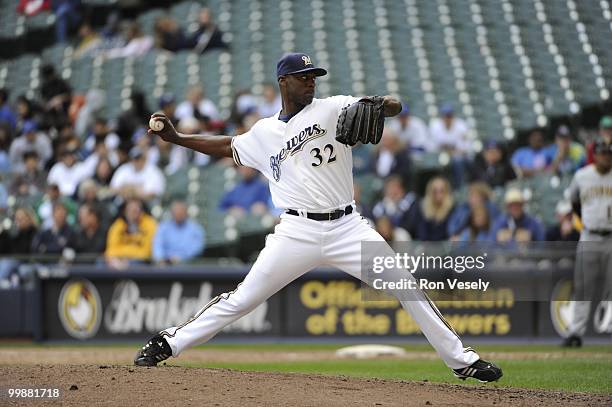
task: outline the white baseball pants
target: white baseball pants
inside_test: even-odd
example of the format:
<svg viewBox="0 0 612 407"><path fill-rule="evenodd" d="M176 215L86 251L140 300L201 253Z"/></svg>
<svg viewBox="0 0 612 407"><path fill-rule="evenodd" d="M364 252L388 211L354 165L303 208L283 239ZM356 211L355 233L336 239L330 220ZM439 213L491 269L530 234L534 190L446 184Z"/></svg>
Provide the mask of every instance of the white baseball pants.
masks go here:
<svg viewBox="0 0 612 407"><path fill-rule="evenodd" d="M303 217L283 214L275 232L267 237L266 244L244 281L232 292L222 294L215 298L186 323L162 331L172 349L173 356L178 356L183 350L209 340L226 326L248 313L288 284L313 268L328 266L338 268L356 278L361 279L361 241L385 241L357 212L333 221L316 221ZM428 340L448 367L455 369L469 366L480 358L471 348L464 348L460 339L441 316L434 304L430 302L422 291L410 291L411 301L402 301L401 305L415 320Z"/></svg>

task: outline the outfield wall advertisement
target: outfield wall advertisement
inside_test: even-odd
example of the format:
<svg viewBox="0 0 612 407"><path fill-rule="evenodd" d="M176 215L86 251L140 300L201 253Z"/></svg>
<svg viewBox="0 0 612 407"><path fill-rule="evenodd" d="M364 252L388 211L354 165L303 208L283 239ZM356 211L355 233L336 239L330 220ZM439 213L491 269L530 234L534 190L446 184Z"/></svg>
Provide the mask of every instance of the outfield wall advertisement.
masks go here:
<svg viewBox="0 0 612 407"><path fill-rule="evenodd" d="M204 308L219 294L232 291L248 272L246 268L210 268L206 270L186 266L172 271L144 269L119 272L108 269L77 267L59 272L47 272L38 280L37 297L39 301L34 333L37 340L73 340L140 339L160 330L183 323ZM245 316L226 328L220 335L238 337L408 337L421 335L417 325L396 299L389 297L372 298L363 292L368 289L358 281L336 271L316 270L295 281ZM501 285L486 292L465 293L460 301L447 299L442 292L430 292L429 296L439 309L442 317L462 336L494 338L564 336L567 308L567 271L559 270L554 302L517 301L514 284ZM609 301L595 301L587 335L609 335L612 331L612 308ZM514 277L522 280L534 274L529 270L523 270Z"/></svg>
<svg viewBox="0 0 612 407"><path fill-rule="evenodd" d="M288 287L288 303L287 312L295 317L287 320L288 330L298 336L324 336L328 335L343 336L381 336L385 335L404 336L416 335L420 333L419 327L395 299L372 301L362 301L364 287L356 281L348 280L310 280ZM524 336L533 335L534 316L531 303L514 301L511 289L501 289L488 295L489 299L466 297L465 301L454 301L438 300L433 296L432 300L437 305L443 316L460 335L483 336Z"/></svg>
<svg viewBox="0 0 612 407"><path fill-rule="evenodd" d="M41 308L40 329L35 335L40 339L98 339L139 338L172 326L178 326L197 313L218 295L235 289L238 280L222 276L209 278L192 272L162 273L158 271L119 273L97 271L92 273L79 271L57 278L40 279ZM224 335L256 335L277 336L281 334L279 296L273 296L250 313L224 329Z"/></svg>

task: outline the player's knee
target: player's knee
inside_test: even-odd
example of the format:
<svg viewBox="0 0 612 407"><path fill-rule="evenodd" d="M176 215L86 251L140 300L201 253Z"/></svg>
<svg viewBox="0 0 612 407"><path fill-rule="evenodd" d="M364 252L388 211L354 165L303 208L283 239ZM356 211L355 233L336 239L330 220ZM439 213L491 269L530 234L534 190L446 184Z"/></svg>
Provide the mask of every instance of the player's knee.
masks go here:
<svg viewBox="0 0 612 407"><path fill-rule="evenodd" d="M233 306L236 312L241 314L245 314L251 311L257 307L263 301L258 298L251 296L238 296L228 299Z"/></svg>

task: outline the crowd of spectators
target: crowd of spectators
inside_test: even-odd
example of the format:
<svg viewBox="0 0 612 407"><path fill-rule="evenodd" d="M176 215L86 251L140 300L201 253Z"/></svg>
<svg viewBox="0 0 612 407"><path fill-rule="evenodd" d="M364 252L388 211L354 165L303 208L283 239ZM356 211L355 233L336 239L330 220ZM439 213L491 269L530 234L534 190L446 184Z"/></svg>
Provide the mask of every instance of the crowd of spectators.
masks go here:
<svg viewBox="0 0 612 407"><path fill-rule="evenodd" d="M47 12L53 13L56 19L55 26L56 37L57 41L61 43L66 42L72 29L76 27L82 19L82 7L81 0L19 0L17 7L18 12L28 17Z"/></svg>
<svg viewBox="0 0 612 407"><path fill-rule="evenodd" d="M147 124L151 111L140 91L133 90L130 108L114 119L104 117L106 94L102 89L91 89L84 95L75 94L66 80L62 79L53 65L41 65L41 86L33 100L21 94L12 99L9 90L0 88L0 211L5 219L0 235L0 254L65 256L67 249L89 260L120 268L139 263L176 264L203 255L206 232L189 214L189 207L183 201L174 201L163 216L154 217L149 209L164 202L167 178L189 165L206 166L216 162L212 158L146 135ZM529 200L520 189L505 188L513 179L548 175L568 176L594 159L591 145L582 145L574 130L564 125L555 129L553 139L547 142L545 129L535 129L529 133L526 144L513 151L497 137L477 141L467 121L462 119L453 105L446 103L439 107L439 115L428 123L413 114L406 103L398 116L387 121L380 145L354 148L356 172L373 174L384 181L384 187L374 201L362 202L360 185L355 185L355 199L360 211L387 240L498 242L578 239L578 232L567 202L559 202L556 209L557 223L547 229L536 214L529 213ZM86 22L80 23L77 55L103 55L110 58L142 55L155 46L172 51L191 48L201 53L211 48L227 46L208 9L201 10L196 30L188 34L169 16L160 16L155 25L155 38L144 35L135 21L123 21L113 13L102 31L96 31ZM266 84L259 96L245 90L236 92L229 116L224 116L198 83L181 95L163 94L152 109L163 111L182 133L237 134L247 131L259 118L273 116L282 108L275 84ZM216 208L235 217L275 214L267 183L256 171L241 166L236 185L224 192ZM415 185L418 163L428 156L447 156L448 171L426 177L423 192ZM600 136L612 139L612 117L606 116L600 121ZM467 191L465 200L461 198L457 191ZM232 165L226 159L220 165Z"/></svg>
<svg viewBox="0 0 612 407"><path fill-rule="evenodd" d="M235 216L240 217L247 213L252 213L258 215L266 214L269 211L271 198L269 188L266 182L261 178L256 170L248 167L239 167L240 180L236 186L224 194L219 204L220 209L233 213Z"/></svg>
<svg viewBox="0 0 612 407"><path fill-rule="evenodd" d="M174 52L182 50L191 50L198 53L203 53L209 50L227 48L228 44L223 38L223 33L216 24L210 9L204 7L199 11L196 23L186 31L170 14L162 15L155 20L153 27L149 27L154 35L145 34L139 22L131 19L122 19L120 9L109 13L104 26L97 30L90 22L92 11L85 7L80 0L20 0L16 10L27 18L43 13L52 13L55 17L55 25L56 39L58 43L68 43L71 39L71 34L76 32L77 38L75 50L75 57L102 56L106 58L139 57L156 48Z"/></svg>
<svg viewBox="0 0 612 407"><path fill-rule="evenodd" d="M99 114L102 110L84 105L74 112L72 91L68 83L56 75L53 66L41 66L44 78L39 97L33 101L20 94L11 104L8 90L0 89L0 166L3 176L0 200L7 201L9 195L18 202L11 214L6 212L7 205L0 206L6 215L12 215L12 224L0 233L0 252L13 254L62 255L67 249L117 268L141 263L174 264L201 256L205 247L205 232L201 225L189 217L187 204L178 201L171 204L167 220L157 221L148 209L163 201L167 177L188 165L210 166L212 158L145 135L149 111L139 92L134 92L132 108L111 122ZM568 126L557 127L553 142L546 144L544 130L536 129L529 133L526 145L511 153L498 139L485 140L479 152L468 124L456 116L453 107L447 104L440 107L440 116L427 125L405 106L398 117L388 121L380 145L357 147L367 149L365 171L385 180L380 199L374 202L360 202L360 188L356 185L356 197L362 214L389 240L498 242L578 239L578 232L566 202L560 202L556 211L558 223L546 229L538 217L528 212L528 201L520 189L502 189L510 180L544 174L570 175L589 161L588 148L580 144ZM248 130L257 119L280 111L280 99L273 85L266 85L260 98L248 92L237 92L230 117L222 117L214 102L207 98L201 85L193 85L178 103L176 95L163 94L156 107L165 112L180 130L187 133L219 133L238 134ZM240 167L236 185L224 192L217 208L239 218L247 214L258 216L274 212L267 183L254 169ZM450 172L430 177L421 196L410 182L414 179L414 163L431 153L448 155ZM600 136L611 138L612 119L606 116L601 121ZM104 105L104 93L93 90L89 96L95 106ZM458 200L456 192L462 188L468 192L465 201ZM494 193L503 193L502 207L496 207Z"/></svg>
<svg viewBox="0 0 612 407"><path fill-rule="evenodd" d="M154 27L156 47L174 52L187 49L200 53L213 49L226 48L228 45L224 42L222 33L214 21L211 13L208 8L202 8L199 13L196 30L190 33L186 33L176 20L169 15L165 15L157 19Z"/></svg>
<svg viewBox="0 0 612 407"><path fill-rule="evenodd" d="M146 132L151 109L147 106L141 93L135 90L132 96L132 107L113 120L103 116L106 97L104 90L90 89L85 96L74 94L70 84L59 76L52 65L42 65L41 69L42 83L36 98L30 99L23 95L12 98L9 89L0 89L0 207L3 219L0 223L0 253L24 258L34 255L38 259L76 256L76 261L94 262L121 269L134 264L153 263L164 265L189 261L202 255L205 248L205 229L189 214L188 205L180 200L165 205L167 178L188 165L204 166L212 164L211 157L148 136ZM215 103L207 97L201 85L192 85L181 100L172 94L163 94L154 108L166 112L180 131L188 133L235 134L245 131L263 114L273 114L280 110L280 99L274 87L268 84L260 98L241 91L237 94L233 120L222 117ZM273 212L268 185L253 169L240 168L235 188L228 189L218 203L218 209L239 217L245 214L259 216ZM150 209L157 205L168 211L161 216L153 217ZM226 159L219 165L231 165Z"/></svg>
<svg viewBox="0 0 612 407"><path fill-rule="evenodd" d="M137 20L121 19L120 15L116 12L109 14L106 24L102 29L96 30L86 19L79 24L77 35L78 39L75 45L74 57L100 56L108 59L130 57L141 57L153 49L159 49L174 52L185 50L189 50L200 54L213 49L227 49L228 45L223 38L223 34L214 21L212 14L208 8L202 8L199 13L197 23L194 29L188 32L169 14L165 14L157 18L152 29L152 35L146 34L145 30Z"/></svg>
<svg viewBox="0 0 612 407"><path fill-rule="evenodd" d="M522 189L507 186L516 179L547 178L555 177L569 179L575 171L592 161L592 144L582 145L574 131L564 124L555 128L552 140L546 141L546 129L536 128L528 133L526 145L517 147L511 155L510 147L496 138L481 140L482 148L477 147L478 142L471 137L471 130L466 122L456 117L452 106L446 104L439 107L440 117L432 120L428 127L423 120L411 115L406 105L399 116L386 124L381 143L370 151L369 171L385 179L382 197L369 208L360 209L384 237L391 241L400 236L422 241L439 241L486 242L575 241L579 239L579 220L573 217L571 206L560 196L555 212L556 223L547 227L536 213L529 213L530 198ZM447 154L449 172L428 178L422 198L415 191L415 165L428 153ZM600 122L597 136L612 144L612 116L604 116ZM457 201L458 191L467 191L465 202Z"/></svg>

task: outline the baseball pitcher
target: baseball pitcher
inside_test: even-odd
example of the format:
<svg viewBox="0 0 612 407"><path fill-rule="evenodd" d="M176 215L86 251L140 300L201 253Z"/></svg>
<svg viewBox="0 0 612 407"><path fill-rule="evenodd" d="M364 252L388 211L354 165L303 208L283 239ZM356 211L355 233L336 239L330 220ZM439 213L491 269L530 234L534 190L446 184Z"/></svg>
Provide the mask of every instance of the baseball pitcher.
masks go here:
<svg viewBox="0 0 612 407"><path fill-rule="evenodd" d="M274 116L259 120L248 132L234 137L178 134L164 114L153 114L149 134L158 136L167 141L213 156L232 157L237 165L255 168L269 180L273 204L284 211L274 233L268 236L265 245L244 281L233 291L219 295L183 324L163 330L148 341L137 354L133 363L144 366L153 366L171 356L177 356L186 349L209 340L226 326L249 312L285 286L311 269L321 266L336 267L357 278L361 278L361 241L385 241L356 211L353 197L352 160L352 146L358 143L379 143L386 117L397 115L401 109L401 103L388 95L359 98L348 96L335 96L323 99L315 99L316 78L327 74L327 70L314 66L310 57L302 53L292 53L284 56L277 64L277 78L282 100L282 110ZM458 336L423 292L417 290L401 301L402 306L410 313L439 355L460 379L472 377L484 382L496 381L503 375L500 368L481 359L473 349L464 347Z"/></svg>

